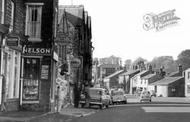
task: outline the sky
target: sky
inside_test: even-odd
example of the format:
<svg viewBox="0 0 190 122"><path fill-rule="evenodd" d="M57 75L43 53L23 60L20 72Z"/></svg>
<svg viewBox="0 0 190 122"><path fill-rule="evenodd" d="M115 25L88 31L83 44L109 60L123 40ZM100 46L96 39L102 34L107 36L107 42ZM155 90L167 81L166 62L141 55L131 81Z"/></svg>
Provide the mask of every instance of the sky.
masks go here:
<svg viewBox="0 0 190 122"><path fill-rule="evenodd" d="M180 53L182 51L190 48L190 13L189 15L190 7L190 0L59 0L59 4L64 5L84 5L85 10L88 11L88 15L92 17L92 39L93 45L95 49L93 53L93 57L103 58L104 57L108 57L112 55L119 57L121 57L124 62L126 59L130 59L133 61L139 57L141 57L150 61L155 57L164 56L173 56L174 59L177 59L177 57ZM160 31L156 31L156 29L152 29L148 31L143 29L143 25L145 21L143 20L143 16L150 13L158 14L175 8L175 15L180 18L175 26L169 26L164 29Z"/></svg>

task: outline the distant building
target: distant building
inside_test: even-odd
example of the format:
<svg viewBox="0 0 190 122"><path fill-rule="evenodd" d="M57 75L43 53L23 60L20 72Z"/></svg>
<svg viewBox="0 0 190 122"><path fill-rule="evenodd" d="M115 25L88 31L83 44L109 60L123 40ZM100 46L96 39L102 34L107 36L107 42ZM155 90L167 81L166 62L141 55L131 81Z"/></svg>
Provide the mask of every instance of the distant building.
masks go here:
<svg viewBox="0 0 190 122"><path fill-rule="evenodd" d="M140 90L140 91L143 90L140 86L141 80L142 82L141 78L151 73L150 72L149 70L145 70L143 71L142 71L132 77L130 80L131 83L129 84L131 84L130 89L130 93L132 94L137 91Z"/></svg>
<svg viewBox="0 0 190 122"><path fill-rule="evenodd" d="M190 97L190 68L189 68L185 70L185 95L186 97Z"/></svg>
<svg viewBox="0 0 190 122"><path fill-rule="evenodd" d="M118 71L117 71L114 73L108 76L103 79L104 86L108 89L114 88L118 88L122 86L119 84L119 75L123 73L124 71L125 70L120 70Z"/></svg>
<svg viewBox="0 0 190 122"><path fill-rule="evenodd" d="M120 66L116 64L102 64L98 66L98 80L101 85L103 85L103 79L108 76L112 74L120 69Z"/></svg>
<svg viewBox="0 0 190 122"><path fill-rule="evenodd" d="M120 57L116 57L112 55L112 56L104 58L100 58L99 60L99 64L111 64L120 65L121 66L122 65L121 58Z"/></svg>
<svg viewBox="0 0 190 122"><path fill-rule="evenodd" d="M185 88L184 86L185 84L184 77L179 76L177 77L166 77L162 79L151 84L150 85L154 86L155 90L154 88L155 92L156 90L157 96L168 97L184 97L185 93L184 88Z"/></svg>
<svg viewBox="0 0 190 122"><path fill-rule="evenodd" d="M119 75L119 84L122 84L123 87L125 92L128 93L130 92L130 88L132 84L131 84L130 80L132 77L140 72L140 70L131 70L127 71Z"/></svg>
<svg viewBox="0 0 190 122"><path fill-rule="evenodd" d="M139 87L140 87L144 90L148 90L149 91L153 90L154 92L154 87L150 87L149 84L153 83L159 80L163 79L163 76L162 78L160 74L153 73L155 74L149 74L143 77L142 78L141 83L140 81Z"/></svg>

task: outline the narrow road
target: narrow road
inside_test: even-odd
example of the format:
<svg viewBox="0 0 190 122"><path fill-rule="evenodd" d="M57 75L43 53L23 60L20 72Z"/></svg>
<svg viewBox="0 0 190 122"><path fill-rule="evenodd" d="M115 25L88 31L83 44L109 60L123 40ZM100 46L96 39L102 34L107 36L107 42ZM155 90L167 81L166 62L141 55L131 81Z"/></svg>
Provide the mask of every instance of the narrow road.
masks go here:
<svg viewBox="0 0 190 122"><path fill-rule="evenodd" d="M189 122L190 120L190 104L182 104L184 103L179 104L171 103L172 104L167 103L167 104L162 103L162 104L155 103L148 104L150 103L142 103L138 104L129 104L125 105L111 106L110 108L101 110L96 113L89 116L77 118L75 118L71 120L68 121L71 122Z"/></svg>

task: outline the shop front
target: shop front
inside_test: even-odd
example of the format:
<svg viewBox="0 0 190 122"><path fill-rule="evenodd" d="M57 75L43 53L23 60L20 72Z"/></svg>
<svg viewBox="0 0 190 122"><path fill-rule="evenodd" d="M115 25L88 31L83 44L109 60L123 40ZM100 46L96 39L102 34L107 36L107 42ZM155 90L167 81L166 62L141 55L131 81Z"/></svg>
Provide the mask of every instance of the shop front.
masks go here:
<svg viewBox="0 0 190 122"><path fill-rule="evenodd" d="M21 98L20 96L21 101L20 103L22 107L22 109L26 110L43 111L51 111L52 109L53 104L54 100L54 89L55 83L52 81L55 81L55 68L54 66L56 62L53 55L54 55L51 48L43 47L39 47L25 46L23 47L22 56L22 62L21 81Z"/></svg>
<svg viewBox="0 0 190 122"><path fill-rule="evenodd" d="M0 86L1 96L0 94L1 106L1 111L14 111L19 109L19 92L20 86L19 88L20 74L20 70L21 52L22 48L21 47L21 42L20 44L21 38L18 36L20 35L12 34L8 34L8 35L1 37L1 53L0 51L1 56L0 61L1 61L0 66L1 64L0 71L1 76L0 78L1 82Z"/></svg>

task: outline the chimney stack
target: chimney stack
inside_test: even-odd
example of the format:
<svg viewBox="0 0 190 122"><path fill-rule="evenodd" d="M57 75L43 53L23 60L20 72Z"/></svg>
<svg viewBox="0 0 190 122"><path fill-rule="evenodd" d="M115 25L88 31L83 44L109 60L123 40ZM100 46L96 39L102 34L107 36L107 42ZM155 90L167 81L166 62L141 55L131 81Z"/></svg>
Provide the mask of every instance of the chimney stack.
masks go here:
<svg viewBox="0 0 190 122"><path fill-rule="evenodd" d="M180 63L178 67L178 71L180 75L181 76L182 76L183 70L183 68L181 64Z"/></svg>

